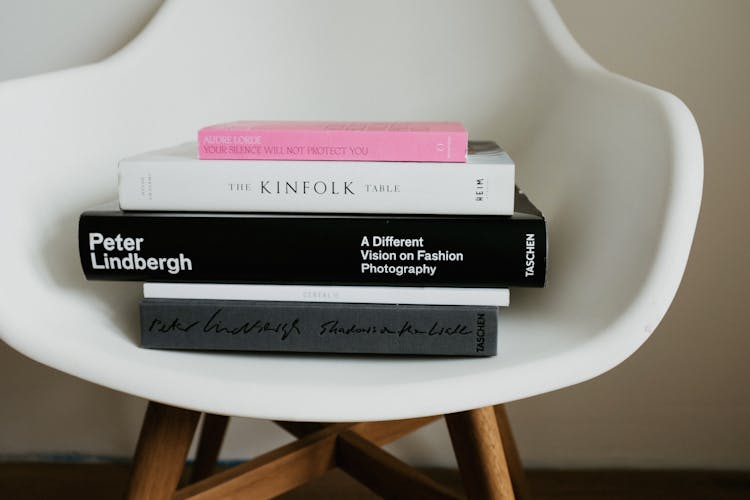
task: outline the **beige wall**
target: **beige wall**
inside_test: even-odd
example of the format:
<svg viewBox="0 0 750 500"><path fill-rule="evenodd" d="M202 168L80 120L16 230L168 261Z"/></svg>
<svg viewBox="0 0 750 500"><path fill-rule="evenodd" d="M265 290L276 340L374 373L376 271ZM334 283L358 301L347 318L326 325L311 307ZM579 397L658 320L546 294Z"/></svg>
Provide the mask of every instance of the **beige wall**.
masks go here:
<svg viewBox="0 0 750 500"><path fill-rule="evenodd" d="M750 251L745 193L750 184L750 171L745 150L750 132L750 0L555 0L562 16L582 45L604 65L617 72L667 90L681 97L695 114L704 140L706 170L703 208L690 261L681 288L665 320L639 352L616 369L592 381L571 388L509 405L523 458L531 465L557 467L593 467L616 466L727 468L750 469L750 338L743 310L750 291L747 260ZM111 456L128 456L132 451L144 402L60 374L26 359L1 344L0 348L0 456L74 451ZM53 24L39 21L40 8L10 1L0 17L0 48L24 45L24 58L0 49L0 79L78 64L103 57L136 32L158 0L142 0L119 8L117 17L92 9L97 0L81 0L65 3L81 7L56 12ZM240 457L262 451L284 440L284 435L263 422L238 418L232 425L224 457ZM410 461L451 465L449 442L441 423L402 442L392 449ZM43 32L56 43L38 43ZM81 25L80 19L97 20ZM40 4L57 5L52 0Z"/></svg>

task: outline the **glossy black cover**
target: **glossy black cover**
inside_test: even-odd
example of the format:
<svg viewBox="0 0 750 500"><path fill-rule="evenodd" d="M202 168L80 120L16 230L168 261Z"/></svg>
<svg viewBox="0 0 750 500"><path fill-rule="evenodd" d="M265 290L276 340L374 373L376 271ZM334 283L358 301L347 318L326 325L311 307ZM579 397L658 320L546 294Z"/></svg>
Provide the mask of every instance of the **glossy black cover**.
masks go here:
<svg viewBox="0 0 750 500"><path fill-rule="evenodd" d="M91 209L82 214L79 221L79 248L83 270L88 279L111 280L287 284L453 286L487 287L544 287L547 255L547 234L545 218L519 193L516 202L517 212L512 216L347 215L142 212L123 212L114 206ZM376 237L410 240L416 245L409 247L376 246ZM387 260L375 260L362 256L368 250L384 252ZM130 250L137 238L141 239L135 252L126 250L125 238L130 238ZM454 260L425 260L420 251L442 258ZM183 264L179 270L167 268L168 258L175 269L178 258ZM371 264L376 270L363 271L363 264ZM118 235L121 240L119 251L113 241ZM105 249L102 238L109 238L109 250ZM529 253L529 234L533 245ZM145 263L150 257L151 270ZM533 262L530 275L529 256Z"/></svg>

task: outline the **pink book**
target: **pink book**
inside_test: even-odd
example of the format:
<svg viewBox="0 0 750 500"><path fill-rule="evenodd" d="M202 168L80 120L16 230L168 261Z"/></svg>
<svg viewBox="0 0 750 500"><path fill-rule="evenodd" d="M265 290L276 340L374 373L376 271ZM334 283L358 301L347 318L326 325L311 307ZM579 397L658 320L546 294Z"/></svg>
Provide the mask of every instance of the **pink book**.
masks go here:
<svg viewBox="0 0 750 500"><path fill-rule="evenodd" d="M273 121L239 121L202 128L198 133L198 155L200 159L226 159L356 161L456 162L466 162L468 135L462 124L455 122L295 122Z"/></svg>

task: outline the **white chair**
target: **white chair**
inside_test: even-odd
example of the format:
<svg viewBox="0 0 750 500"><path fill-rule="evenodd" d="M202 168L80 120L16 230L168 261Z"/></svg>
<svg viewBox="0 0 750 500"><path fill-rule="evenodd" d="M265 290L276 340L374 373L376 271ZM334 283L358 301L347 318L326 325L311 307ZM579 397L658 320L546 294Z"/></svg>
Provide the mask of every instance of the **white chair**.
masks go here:
<svg viewBox="0 0 750 500"><path fill-rule="evenodd" d="M10 346L34 360L89 381L150 400L131 484L131 496L172 495L200 411L208 413L202 457L215 461L211 428L220 438L226 415L274 419L303 439L291 445L300 464L313 456L316 466L296 467L297 475L271 473L282 455L258 457L250 466L181 489L183 498L202 491L221 497L257 483L261 495L275 495L339 463L373 488L401 487L441 494L438 487L412 475L375 447L428 421L427 416L454 414L447 420L470 497L511 496L505 477L491 406L579 383L612 368L636 351L660 322L680 283L693 237L702 191L702 148L695 120L676 97L608 72L589 58L574 41L547 0L450 1L307 2L303 0L207 2L170 0L147 27L128 47L101 63L0 84L0 160L5 176L0 204L2 243L0 266L0 335ZM498 356L486 359L438 359L175 352L140 349L137 344L139 283L85 282L78 261L76 223L82 209L115 198L117 160L129 154L189 140L201 125L237 119L453 120L464 122L473 137L498 139L516 161L519 184L548 216L550 235L548 287L513 291L511 307L501 315ZM361 422L418 418L399 422L398 431L374 424L303 425L290 422ZM389 473L400 481L381 481Z"/></svg>

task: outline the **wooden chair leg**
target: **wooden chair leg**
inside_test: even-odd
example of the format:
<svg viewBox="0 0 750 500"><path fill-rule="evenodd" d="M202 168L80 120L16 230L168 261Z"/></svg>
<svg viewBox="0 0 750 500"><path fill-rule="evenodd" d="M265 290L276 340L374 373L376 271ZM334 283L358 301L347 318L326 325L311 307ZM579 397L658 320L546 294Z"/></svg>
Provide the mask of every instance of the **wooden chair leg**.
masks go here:
<svg viewBox="0 0 750 500"><path fill-rule="evenodd" d="M216 465L223 440L225 435L229 420L229 416L211 414L207 413L204 417L201 429L197 452L189 482L196 482L210 476L214 471Z"/></svg>
<svg viewBox="0 0 750 500"><path fill-rule="evenodd" d="M493 406L445 415L452 443L468 499L486 500L491 499L500 500L515 499Z"/></svg>
<svg viewBox="0 0 750 500"><path fill-rule="evenodd" d="M364 438L380 446L390 443L442 417L442 415L387 421L379 421L352 423L348 430L355 432ZM288 432L298 438L301 438L307 435L321 430L334 424L328 424L309 422L299 422L275 421L275 423Z"/></svg>
<svg viewBox="0 0 750 500"><path fill-rule="evenodd" d="M530 488L516 444L512 431L505 407L504 405L496 405L494 409L497 422L512 484L514 493L518 500L531 500Z"/></svg>
<svg viewBox="0 0 750 500"><path fill-rule="evenodd" d="M213 475L199 482L187 486L179 490L174 497L175 500L199 499L204 500L221 500L229 498L256 498L260 499L273 498L323 475L327 471L335 466L335 449L338 433L348 429L352 424L333 424L286 445L268 452L249 461Z"/></svg>
<svg viewBox="0 0 750 500"><path fill-rule="evenodd" d="M316 477L340 461L340 465L364 482L377 485L384 481L394 481L393 487L375 489L390 496L403 489L417 493L422 498L452 498L452 492L413 471L378 447L418 428L438 417L398 421L349 424L316 424L302 425L285 422L277 423L302 439L207 480L215 465L228 422L229 417L207 414L203 425L193 478L199 482L178 492L176 498L199 496L219 498L228 493L248 492L276 495ZM469 499L514 499L514 494L509 469L519 478L517 489L520 498L528 498L528 489L504 408L500 405L445 415L458 464ZM187 454L201 413L149 402L136 450L127 499L165 499L174 497Z"/></svg>
<svg viewBox="0 0 750 500"><path fill-rule="evenodd" d="M199 412L177 408L153 402L149 402L142 426L135 454L126 498L156 500L172 498L176 490L184 465L185 460L200 416Z"/></svg>
<svg viewBox="0 0 750 500"><path fill-rule="evenodd" d="M338 434L336 458L337 465L351 476L380 496L387 499L407 498L411 500L457 500L461 497L446 487L438 483L387 452L377 445L353 431L348 431Z"/></svg>

